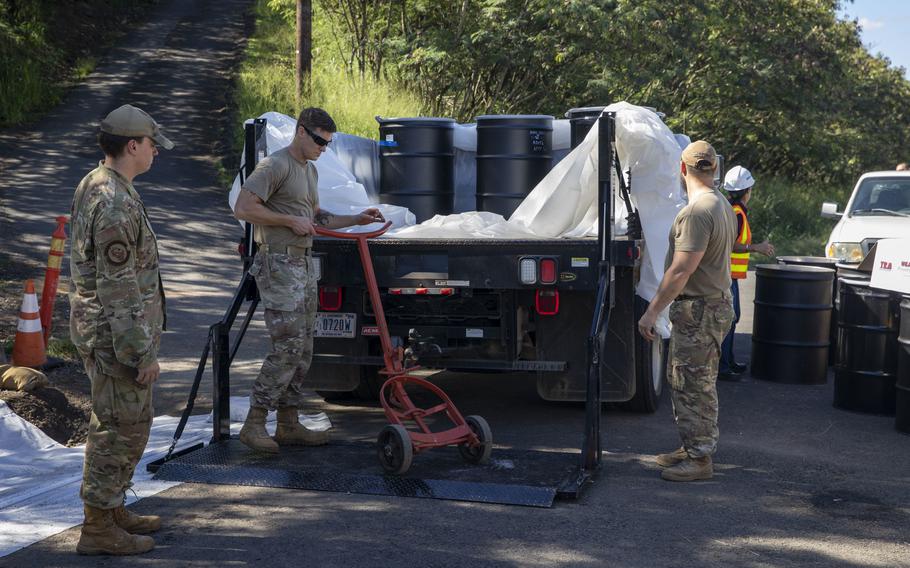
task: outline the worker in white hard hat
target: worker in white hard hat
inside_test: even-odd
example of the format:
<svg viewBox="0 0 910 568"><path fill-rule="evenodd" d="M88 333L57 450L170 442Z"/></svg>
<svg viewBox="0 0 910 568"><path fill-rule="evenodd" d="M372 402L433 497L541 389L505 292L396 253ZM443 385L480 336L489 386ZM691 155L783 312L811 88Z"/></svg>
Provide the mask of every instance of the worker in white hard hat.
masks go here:
<svg viewBox="0 0 910 568"><path fill-rule="evenodd" d="M751 197L755 181L750 171L741 166L735 166L727 172L724 182L724 188L728 193L730 203L736 215L738 226L737 238L733 245L731 257L731 271L732 283L731 288L735 317L732 325L722 344L718 376L718 380L739 381L747 367L735 361L733 346L736 324L740 318L740 306L738 281L747 277L747 271L751 252L755 252L768 256L774 256L774 246L767 241L757 244L752 244L752 234L747 215L747 205Z"/></svg>

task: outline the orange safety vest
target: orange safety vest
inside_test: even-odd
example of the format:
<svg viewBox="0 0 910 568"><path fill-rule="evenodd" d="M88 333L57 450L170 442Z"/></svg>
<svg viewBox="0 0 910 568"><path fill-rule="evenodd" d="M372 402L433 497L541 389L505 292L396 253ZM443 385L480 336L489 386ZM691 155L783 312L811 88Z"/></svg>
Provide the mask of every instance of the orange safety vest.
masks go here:
<svg viewBox="0 0 910 568"><path fill-rule="evenodd" d="M745 279L747 276L747 272L750 256L750 252L741 252L743 253L731 252L731 277L735 279ZM742 221L742 228L737 237L736 242L743 245L750 245L752 241L752 235L745 211L741 204L736 203L732 206L737 218L741 217Z"/></svg>

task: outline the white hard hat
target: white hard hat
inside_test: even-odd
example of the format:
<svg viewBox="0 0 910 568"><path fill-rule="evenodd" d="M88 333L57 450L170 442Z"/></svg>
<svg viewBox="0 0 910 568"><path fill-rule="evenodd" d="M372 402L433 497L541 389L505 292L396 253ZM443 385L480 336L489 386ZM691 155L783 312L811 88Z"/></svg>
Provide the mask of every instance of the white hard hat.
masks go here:
<svg viewBox="0 0 910 568"><path fill-rule="evenodd" d="M752 187L755 183L753 176L747 169L741 166L735 166L726 173L723 188L729 192L733 192L744 191Z"/></svg>

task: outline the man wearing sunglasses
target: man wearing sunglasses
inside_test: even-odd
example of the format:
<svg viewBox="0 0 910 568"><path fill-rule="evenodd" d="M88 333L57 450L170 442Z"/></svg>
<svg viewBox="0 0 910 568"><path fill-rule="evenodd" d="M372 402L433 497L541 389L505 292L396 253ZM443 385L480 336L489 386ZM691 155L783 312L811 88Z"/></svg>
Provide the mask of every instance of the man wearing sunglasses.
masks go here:
<svg viewBox="0 0 910 568"><path fill-rule="evenodd" d="M259 248L249 271L255 278L265 310L265 320L272 342L271 350L265 359L251 393L250 410L240 433L240 441L254 450L277 454L280 445L321 445L328 441L327 433L308 429L299 423L298 410L303 402L303 383L312 360L314 327L317 308L317 282L311 255L312 239L316 226L333 229L385 221L378 209L368 208L356 215L337 215L320 208L317 187L317 172L313 163L326 151L336 130L336 125L328 113L320 108L307 108L300 112L294 137L291 144L260 161L243 186L234 208L235 218L254 224L254 236ZM270 409L278 409L278 422L274 439L265 430L266 415Z"/></svg>

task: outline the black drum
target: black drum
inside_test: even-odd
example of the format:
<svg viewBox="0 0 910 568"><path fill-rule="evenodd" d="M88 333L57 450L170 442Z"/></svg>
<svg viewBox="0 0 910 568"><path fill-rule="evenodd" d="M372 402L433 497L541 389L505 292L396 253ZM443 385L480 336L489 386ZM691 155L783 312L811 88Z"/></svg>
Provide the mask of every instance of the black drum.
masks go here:
<svg viewBox="0 0 910 568"><path fill-rule="evenodd" d="M776 382L806 384L824 384L827 379L830 317L831 319L834 271L826 268L778 264L757 265L752 340L751 373L757 378Z"/></svg>
<svg viewBox="0 0 910 568"><path fill-rule="evenodd" d="M840 261L835 264L838 279L864 280L868 281L871 277L871 273L858 270L858 264L845 263Z"/></svg>
<svg viewBox="0 0 910 568"><path fill-rule="evenodd" d="M605 106L574 108L566 112L565 116L570 122L570 134L571 148L574 149L582 142L591 128L599 118L603 111Z"/></svg>
<svg viewBox="0 0 910 568"><path fill-rule="evenodd" d="M905 296L900 305L900 330L898 340L898 355L896 388L895 428L901 432L910 433L910 296Z"/></svg>
<svg viewBox="0 0 910 568"><path fill-rule="evenodd" d="M379 122L380 178L380 202L407 207L414 213L418 223L426 220L437 214L451 214L454 209L454 120L445 118L418 117L414 118L375 118Z"/></svg>
<svg viewBox="0 0 910 568"><path fill-rule="evenodd" d="M855 280L869 282L871 279L871 273L857 270L858 264L854 264L839 262L836 264L837 278L838 283L835 292L835 310L836 310L840 300L839 283L843 280Z"/></svg>
<svg viewBox="0 0 910 568"><path fill-rule="evenodd" d="M838 263L838 259L815 256L781 256L776 258L780 264L807 266L813 266L835 270ZM831 320L829 331L829 350L828 365L834 365L836 356L837 319L836 312L837 284L837 278L832 279L832 296L835 300Z"/></svg>
<svg viewBox="0 0 910 568"><path fill-rule="evenodd" d="M550 170L552 159L552 143L553 117L542 115L488 115L477 117L477 152L476 156L477 176L476 198L477 210L496 213L508 218L531 191Z"/></svg>
<svg viewBox="0 0 910 568"><path fill-rule="evenodd" d="M844 409L892 416L895 412L895 389L897 366L900 296L891 292L870 288L868 281L844 279L840 283L840 307L838 313L838 355L835 367L834 406Z"/></svg>

